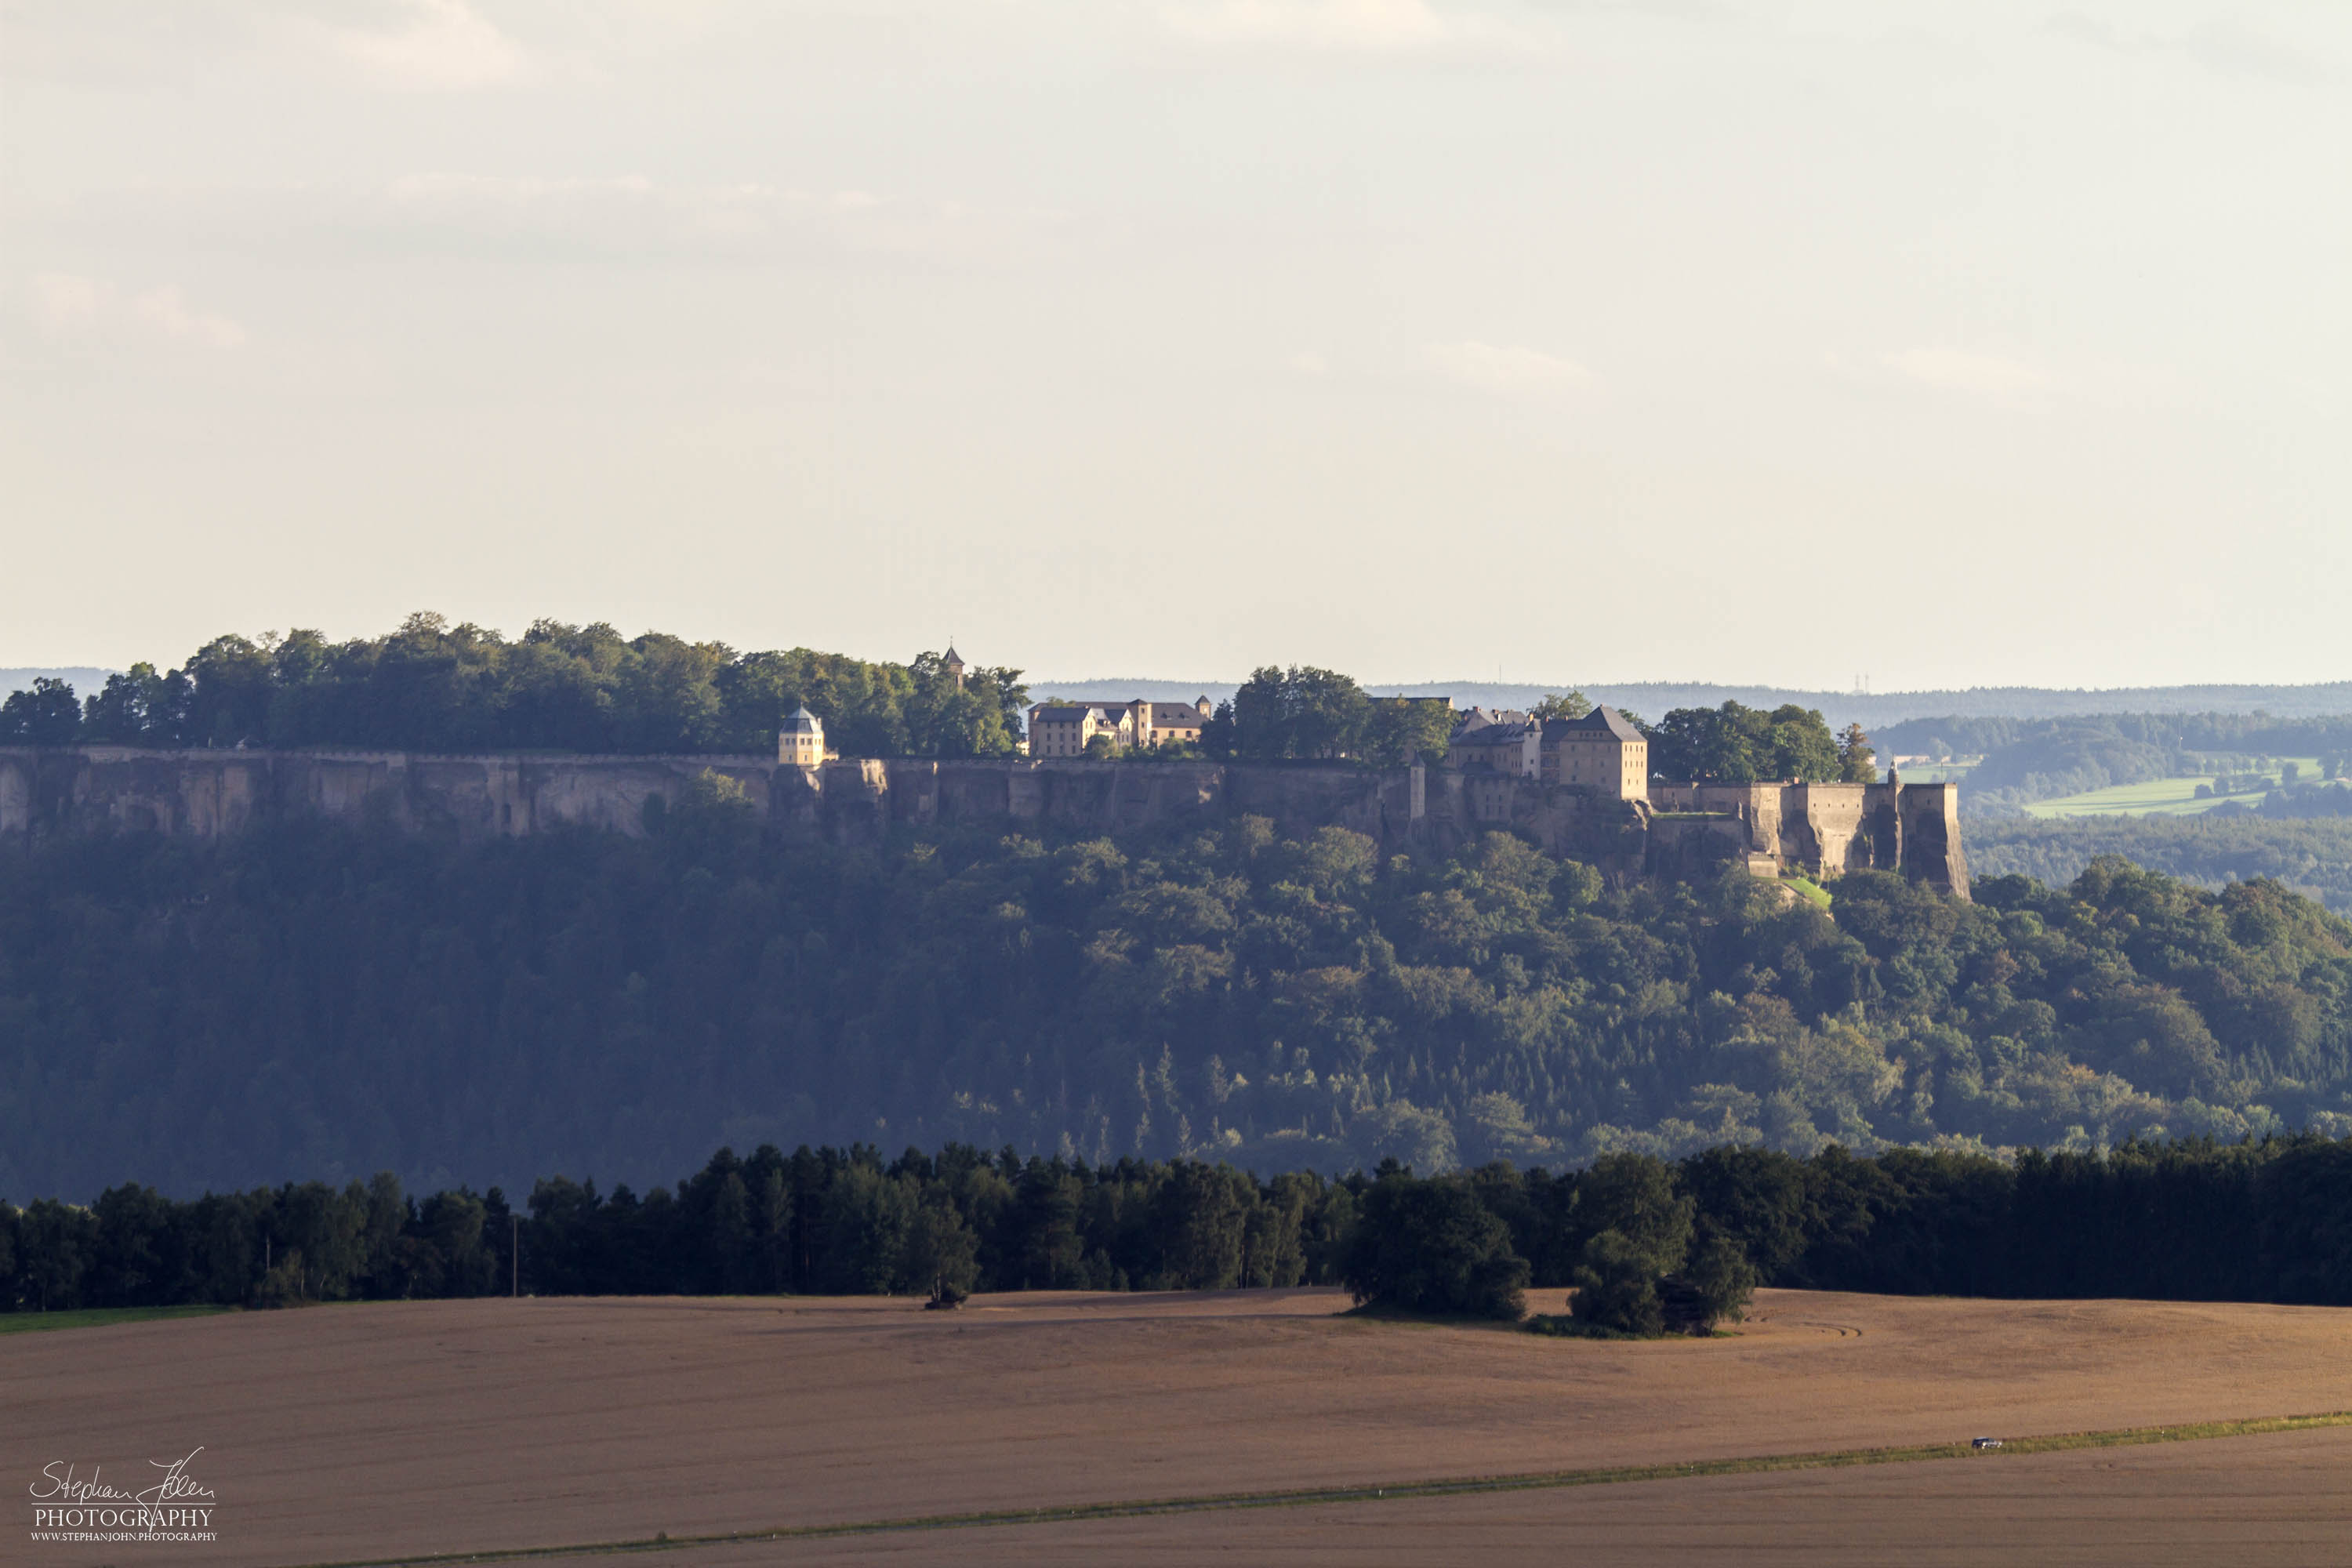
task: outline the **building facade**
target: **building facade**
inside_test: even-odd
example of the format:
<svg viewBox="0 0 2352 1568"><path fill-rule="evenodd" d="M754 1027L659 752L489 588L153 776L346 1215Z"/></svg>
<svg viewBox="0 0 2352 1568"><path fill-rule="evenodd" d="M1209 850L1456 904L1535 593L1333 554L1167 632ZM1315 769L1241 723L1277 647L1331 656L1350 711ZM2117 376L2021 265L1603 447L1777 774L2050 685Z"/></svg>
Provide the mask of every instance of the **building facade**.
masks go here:
<svg viewBox="0 0 2352 1568"><path fill-rule="evenodd" d="M1474 710L1474 721L1457 731L1449 743L1446 761L1450 767L1462 772L1489 772L1507 776L1536 779L1541 775L1544 726L1520 716L1481 722L1475 721L1479 710Z"/></svg>
<svg viewBox="0 0 2352 1568"><path fill-rule="evenodd" d="M779 733L778 760L780 765L804 768L821 767L827 758L823 722L803 705L786 719Z"/></svg>
<svg viewBox="0 0 2352 1568"><path fill-rule="evenodd" d="M1546 783L1590 789L1607 797L1623 800L1647 799L1650 784L1646 738L1616 710L1602 704L1580 719L1547 721L1542 726L1540 778Z"/></svg>
<svg viewBox="0 0 2352 1568"><path fill-rule="evenodd" d="M1033 706L1029 711L1028 742L1031 757L1080 757L1096 735L1108 736L1118 750L1152 750L1180 742L1197 743L1212 709L1205 694L1191 704L1138 700L1124 703L1081 703L1050 702Z"/></svg>

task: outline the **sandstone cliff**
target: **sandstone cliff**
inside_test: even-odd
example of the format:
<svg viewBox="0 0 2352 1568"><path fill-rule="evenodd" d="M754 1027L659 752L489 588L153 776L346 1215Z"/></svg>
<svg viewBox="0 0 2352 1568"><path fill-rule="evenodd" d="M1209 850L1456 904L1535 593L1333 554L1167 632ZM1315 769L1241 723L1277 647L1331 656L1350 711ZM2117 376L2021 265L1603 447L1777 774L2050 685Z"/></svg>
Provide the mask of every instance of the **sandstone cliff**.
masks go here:
<svg viewBox="0 0 2352 1568"><path fill-rule="evenodd" d="M94 746L70 749L0 748L0 840L110 830L148 830L208 838L294 813L385 822L408 831L478 838L582 826L635 835L647 830L649 801L674 802L706 770L740 782L774 832L787 838L877 839L894 824L1034 824L1066 830L1116 830L1184 820L1260 815L1293 833L1333 825L1365 834L1392 850L1418 845L1447 850L1487 830L1507 829L1617 875L1692 876L1730 858L1767 873L1787 867L1831 876L1856 867L1888 868L1967 898L1969 884L1953 785L1833 784L1655 785L1650 802L1622 803L1527 779L1423 767L1372 770L1341 764L893 759L845 760L806 770L750 756L425 755L397 752L148 751Z"/></svg>

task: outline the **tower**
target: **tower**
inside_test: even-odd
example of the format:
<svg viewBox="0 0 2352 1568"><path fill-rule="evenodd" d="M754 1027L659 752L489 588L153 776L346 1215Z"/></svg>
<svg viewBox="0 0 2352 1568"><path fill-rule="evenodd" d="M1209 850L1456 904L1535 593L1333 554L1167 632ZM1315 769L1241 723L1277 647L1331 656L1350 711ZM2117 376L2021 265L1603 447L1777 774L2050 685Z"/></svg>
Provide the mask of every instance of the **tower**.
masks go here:
<svg viewBox="0 0 2352 1568"><path fill-rule="evenodd" d="M941 661L942 668L952 679L957 688L961 689L964 688L966 665L950 643Z"/></svg>
<svg viewBox="0 0 2352 1568"><path fill-rule="evenodd" d="M824 762L825 745L822 721L803 705L786 719L779 734L778 759L780 765L815 769Z"/></svg>

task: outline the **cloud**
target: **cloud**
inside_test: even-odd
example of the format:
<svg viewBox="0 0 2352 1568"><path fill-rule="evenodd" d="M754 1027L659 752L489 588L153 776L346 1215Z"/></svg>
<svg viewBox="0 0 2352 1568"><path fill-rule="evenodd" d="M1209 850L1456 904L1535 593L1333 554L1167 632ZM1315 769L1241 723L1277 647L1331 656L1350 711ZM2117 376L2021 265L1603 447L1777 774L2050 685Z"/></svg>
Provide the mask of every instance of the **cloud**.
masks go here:
<svg viewBox="0 0 2352 1568"><path fill-rule="evenodd" d="M1521 50L1535 43L1528 35L1496 17L1435 6L1423 0L1181 0L1163 8L1160 17L1167 29L1192 42L1214 47L1367 55L1396 55L1465 48Z"/></svg>
<svg viewBox="0 0 2352 1568"><path fill-rule="evenodd" d="M327 48L389 87L415 90L466 90L517 81L530 73L530 60L522 48L461 0L398 0L396 24L388 29L312 23Z"/></svg>
<svg viewBox="0 0 2352 1568"><path fill-rule="evenodd" d="M53 335L71 335L89 330L98 321L103 292L101 285L93 279L68 274L44 273L32 279L30 310L36 322Z"/></svg>
<svg viewBox="0 0 2352 1568"><path fill-rule="evenodd" d="M129 303L134 318L168 338L219 348L240 347L247 339L243 328L230 318L213 312L190 310L176 285L168 285L136 296Z"/></svg>
<svg viewBox="0 0 2352 1568"><path fill-rule="evenodd" d="M2309 49L2284 43L2232 19L2206 19L2176 36L2126 32L2100 19L2078 13L2062 13L2046 23L2050 31L2080 43L2127 57L2185 58L2217 73L2251 76L2301 86L2325 85L2337 75L2326 60Z"/></svg>
<svg viewBox="0 0 2352 1568"><path fill-rule="evenodd" d="M1934 388L1988 397L2011 397L2046 389L2048 378L2034 365L2015 358L1950 347L1934 346L1916 348L1882 356L1882 364L1906 379Z"/></svg>
<svg viewBox="0 0 2352 1568"><path fill-rule="evenodd" d="M1596 379L1589 370L1570 361L1525 346L1497 346L1475 341L1433 344L1427 350L1431 363L1441 375L1462 384L1492 393L1519 395L1555 392L1590 384Z"/></svg>
<svg viewBox="0 0 2352 1568"><path fill-rule="evenodd" d="M814 193L753 183L708 185L667 184L639 175L536 178L418 172L367 193L312 193L309 222L350 236L368 236L379 242L486 254L613 258L679 255L761 258L811 250L971 259L1007 254L1061 223L1064 214L978 209L959 202L900 198L854 189Z"/></svg>
<svg viewBox="0 0 2352 1568"><path fill-rule="evenodd" d="M162 340L210 348L233 349L243 346L247 335L238 323L223 314L190 308L177 285L165 285L125 298L110 282L71 274L44 273L32 279L28 304L33 322L47 335L55 339Z"/></svg>

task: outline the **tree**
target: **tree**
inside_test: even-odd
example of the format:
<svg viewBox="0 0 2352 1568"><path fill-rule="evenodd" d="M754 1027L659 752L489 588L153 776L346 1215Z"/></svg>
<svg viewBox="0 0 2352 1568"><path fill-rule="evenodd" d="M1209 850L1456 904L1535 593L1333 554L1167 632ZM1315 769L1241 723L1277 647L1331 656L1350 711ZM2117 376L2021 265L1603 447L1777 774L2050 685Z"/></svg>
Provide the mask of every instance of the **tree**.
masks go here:
<svg viewBox="0 0 2352 1568"><path fill-rule="evenodd" d="M1580 1323L1636 1337L1655 1337L1664 1332L1664 1317L1656 1274L1646 1248L1614 1229L1599 1232L1588 1241L1574 1274L1575 1293L1571 1301L1571 1315Z"/></svg>
<svg viewBox="0 0 2352 1568"><path fill-rule="evenodd" d="M1372 715L1371 703L1351 678L1324 668L1297 666L1286 670L1272 666L1259 668L1238 688L1230 706L1234 753L1251 760L1325 759L1356 755L1363 747ZM1208 731L1213 727L1222 742L1223 730L1214 717L1204 730L1204 749L1210 749ZM1401 744L1421 727L1417 721L1400 740Z"/></svg>
<svg viewBox="0 0 2352 1568"><path fill-rule="evenodd" d="M1676 1172L1676 1187L1695 1202L1699 1247L1705 1248L1719 1238L1729 1241L1742 1256L1751 1259L1768 1279L1794 1261L1805 1245L1807 1224L1805 1169L1801 1162L1786 1152L1762 1147L1725 1147L1714 1148L1684 1160Z"/></svg>
<svg viewBox="0 0 2352 1568"><path fill-rule="evenodd" d="M0 744L47 746L69 746L79 739L83 717L70 683L51 678L37 676L30 689L12 692L0 705Z"/></svg>
<svg viewBox="0 0 2352 1568"><path fill-rule="evenodd" d="M1216 704L1213 715L1202 723L1200 744L1203 752L1213 759L1229 759L1238 753L1239 733L1232 700Z"/></svg>
<svg viewBox="0 0 2352 1568"><path fill-rule="evenodd" d="M1652 771L1665 777L1706 782L1751 782L1762 776L1752 726L1744 721L1753 711L1735 702L1727 702L1721 710L1679 709L1669 710L1648 733Z"/></svg>
<svg viewBox="0 0 2352 1568"><path fill-rule="evenodd" d="M1666 777L1704 782L1741 783L1781 779L1815 784L1840 778L1842 764L1838 743L1820 712L1789 704L1768 712L1728 700L1719 708L1671 710L1654 727L1644 727L1650 739L1653 771Z"/></svg>
<svg viewBox="0 0 2352 1568"><path fill-rule="evenodd" d="M1673 1169L1653 1156L1631 1152L1603 1155L1577 1178L1574 1194L1574 1221L1586 1236L1610 1231L1636 1251L1653 1279L1681 1266L1693 1231L1695 1206L1691 1199L1676 1192Z"/></svg>
<svg viewBox="0 0 2352 1568"><path fill-rule="evenodd" d="M1289 756L1323 759L1349 756L1360 750L1370 712L1370 701L1352 679L1334 671L1312 667L1292 667L1285 681L1289 727Z"/></svg>
<svg viewBox="0 0 2352 1568"><path fill-rule="evenodd" d="M1591 711L1592 704L1580 690L1571 690L1567 692L1548 694L1529 710L1531 718L1540 722L1557 720L1569 721L1583 718Z"/></svg>
<svg viewBox="0 0 2352 1568"><path fill-rule="evenodd" d="M1267 666L1253 670L1227 704L1222 705L1203 731L1223 730L1222 721L1230 723L1232 754L1251 760L1275 760L1290 755L1290 731L1286 676L1279 666Z"/></svg>
<svg viewBox="0 0 2352 1568"><path fill-rule="evenodd" d="M1512 1249L1507 1226L1481 1205L1469 1184L1448 1178L1419 1179L1396 1173L1380 1178L1366 1194L1342 1265L1344 1281L1359 1304L1376 1304L1409 1311L1516 1320L1525 1312L1523 1293L1530 1265Z"/></svg>
<svg viewBox="0 0 2352 1568"><path fill-rule="evenodd" d="M1446 700L1396 697L1370 699L1362 748L1364 759L1378 764L1392 766L1411 763L1417 756L1444 759L1456 717Z"/></svg>
<svg viewBox="0 0 2352 1568"><path fill-rule="evenodd" d="M1836 742L1820 711L1785 703L1769 715L1766 731L1769 744L1766 777L1789 779L1807 783L1830 782L1839 777L1840 761Z"/></svg>
<svg viewBox="0 0 2352 1568"><path fill-rule="evenodd" d="M943 653L927 651L918 656L911 667L913 690L904 703L911 752L918 755L955 756L1001 755L1012 752L1026 695L1025 689L1017 683L1018 671L983 669L966 672L966 679L960 684L945 665Z"/></svg>
<svg viewBox="0 0 2352 1568"><path fill-rule="evenodd" d="M902 1275L912 1289L925 1293L930 1301L950 1304L960 1302L969 1295L977 1277L977 1238L958 1212L944 1188L929 1191L907 1230Z"/></svg>
<svg viewBox="0 0 2352 1568"><path fill-rule="evenodd" d="M1877 776L1874 749L1861 725L1853 721L1837 736L1836 750L1839 766L1838 777L1841 782L1865 784L1876 782Z"/></svg>
<svg viewBox="0 0 2352 1568"><path fill-rule="evenodd" d="M98 1221L91 1212L44 1198L30 1203L16 1215L17 1271L26 1307L42 1311L81 1307L84 1283L98 1240Z"/></svg>
<svg viewBox="0 0 2352 1568"><path fill-rule="evenodd" d="M1723 1320L1739 1321L1750 1301L1758 1281L1758 1270L1741 1247L1728 1237L1717 1235L1694 1247L1689 1265L1683 1274L1667 1281L1675 1296L1687 1300L1697 1314L1689 1326L1695 1333L1706 1333Z"/></svg>
<svg viewBox="0 0 2352 1568"><path fill-rule="evenodd" d="M82 737L86 743L132 745L169 743L174 737L156 731L167 727L171 715L163 710L162 679L152 664L135 663L128 672L109 675L101 691L89 697L85 703Z"/></svg>

